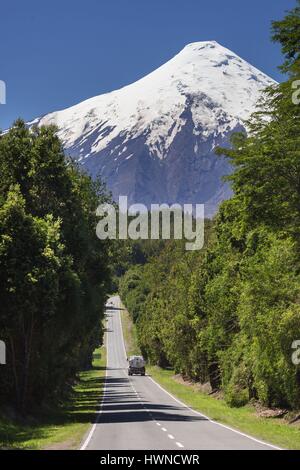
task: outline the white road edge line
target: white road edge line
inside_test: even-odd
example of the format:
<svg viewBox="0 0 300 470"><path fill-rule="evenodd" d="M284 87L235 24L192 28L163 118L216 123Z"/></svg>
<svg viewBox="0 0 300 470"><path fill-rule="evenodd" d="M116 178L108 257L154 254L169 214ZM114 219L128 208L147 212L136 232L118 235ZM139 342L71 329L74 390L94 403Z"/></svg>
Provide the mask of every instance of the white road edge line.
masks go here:
<svg viewBox="0 0 300 470"><path fill-rule="evenodd" d="M247 438L263 445L265 445L277 450L284 450L279 447L263 441L253 437L247 434L237 430L229 426L220 423L211 419L207 416L195 410L184 403L175 397L169 392L166 390L151 377L148 374L147 377L163 391L181 405L197 415L206 418L210 422ZM126 349L125 347L123 331L121 319L121 315L119 313L119 318L121 326L122 336L121 334L125 357L127 357Z"/></svg>
<svg viewBox="0 0 300 470"><path fill-rule="evenodd" d="M105 343L106 349L106 369L104 383L102 399L101 398L100 408L97 414L97 416L95 422L91 428L88 435L85 440L83 444L81 446L79 450L82 451L86 449L89 444L95 430L98 423L103 410L103 405L106 393L107 378L108 366L107 368L108 360L108 347L107 334Z"/></svg>
<svg viewBox="0 0 300 470"><path fill-rule="evenodd" d="M273 448L277 450L283 450L283 449L279 447L265 442L261 440L255 438L249 435L239 431L229 426L220 423L211 419L207 416L202 413L199 412L190 407L178 399L176 397L166 390L151 377L148 374L147 377L163 391L172 398L178 403L182 406L186 408L197 415L203 417L209 421L210 422L214 424L227 429L233 432L252 440L263 445L265 445Z"/></svg>

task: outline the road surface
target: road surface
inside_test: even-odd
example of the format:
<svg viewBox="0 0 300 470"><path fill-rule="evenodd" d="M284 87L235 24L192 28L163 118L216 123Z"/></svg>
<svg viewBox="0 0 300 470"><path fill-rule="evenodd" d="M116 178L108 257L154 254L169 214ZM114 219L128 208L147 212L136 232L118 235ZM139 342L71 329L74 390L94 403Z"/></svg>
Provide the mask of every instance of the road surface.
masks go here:
<svg viewBox="0 0 300 470"><path fill-rule="evenodd" d="M187 407L169 394L148 376L134 376L128 377L126 355L121 324L120 311L116 310L108 310L106 339L107 351L107 372L104 396L94 423L82 445L81 450L170 450L233 449L243 449L270 450L274 447L215 422ZM108 303L116 307L120 306L120 298L116 296L110 299Z"/></svg>

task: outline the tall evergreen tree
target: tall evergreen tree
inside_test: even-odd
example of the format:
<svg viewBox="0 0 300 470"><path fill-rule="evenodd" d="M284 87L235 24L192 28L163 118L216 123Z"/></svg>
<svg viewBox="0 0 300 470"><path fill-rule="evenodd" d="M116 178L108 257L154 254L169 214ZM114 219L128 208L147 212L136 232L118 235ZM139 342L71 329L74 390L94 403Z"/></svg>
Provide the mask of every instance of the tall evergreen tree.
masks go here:
<svg viewBox="0 0 300 470"><path fill-rule="evenodd" d="M33 402L38 403L50 397L58 398L70 387L79 369L91 365L92 352L102 339L102 327L103 309L110 284L110 243L98 240L96 236L96 207L109 199L102 184L93 181L66 158L54 127L47 127L28 129L20 119L7 134L0 136L0 337L7 342L8 363L4 371L4 378L0 385L0 393L24 410Z"/></svg>

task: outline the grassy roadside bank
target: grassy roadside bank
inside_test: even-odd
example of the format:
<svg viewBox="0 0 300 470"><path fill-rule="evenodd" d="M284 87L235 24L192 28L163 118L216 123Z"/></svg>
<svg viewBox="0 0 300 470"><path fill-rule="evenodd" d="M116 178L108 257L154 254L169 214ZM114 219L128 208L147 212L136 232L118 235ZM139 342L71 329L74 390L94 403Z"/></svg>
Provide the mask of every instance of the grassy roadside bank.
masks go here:
<svg viewBox="0 0 300 470"><path fill-rule="evenodd" d="M254 407L249 405L239 408L232 408L227 405L225 401L221 399L217 399L199 391L195 386L187 384L179 383L176 379L172 370L165 370L155 366L148 366L147 371L158 383L175 396L189 406L198 411L208 416L212 419L270 443L285 449L300 449L300 424L289 425L284 419L276 418L263 418L256 415ZM136 329L128 312L124 309L121 316L125 344L128 355L133 354L139 354L140 350L138 346Z"/></svg>
<svg viewBox="0 0 300 470"><path fill-rule="evenodd" d="M104 383L106 364L106 349L103 347L98 349L94 352L93 365L93 369L86 371L80 373L78 384L74 388L74 393L70 400L58 408L50 408L43 410L31 417L26 418L26 424L12 418L8 418L9 414L6 410L5 415L0 409L0 449L48 449L50 450L77 449L84 435L88 430L95 417L95 414L98 408Z"/></svg>
<svg viewBox="0 0 300 470"><path fill-rule="evenodd" d="M214 398L198 391L195 386L182 384L176 381L173 370L164 370L155 366L150 366L146 370L154 379L168 391L189 406L198 411L208 416L212 419L270 443L286 449L300 449L300 425L290 425L282 419L278 418L263 418L256 415L254 407L249 405L239 408L232 408L228 406L224 400Z"/></svg>
<svg viewBox="0 0 300 470"><path fill-rule="evenodd" d="M121 311L121 321L123 333L124 340L127 356L136 355L141 355L140 349L138 345L137 333L136 328L131 319L130 315L126 309ZM125 308L122 302L120 307Z"/></svg>

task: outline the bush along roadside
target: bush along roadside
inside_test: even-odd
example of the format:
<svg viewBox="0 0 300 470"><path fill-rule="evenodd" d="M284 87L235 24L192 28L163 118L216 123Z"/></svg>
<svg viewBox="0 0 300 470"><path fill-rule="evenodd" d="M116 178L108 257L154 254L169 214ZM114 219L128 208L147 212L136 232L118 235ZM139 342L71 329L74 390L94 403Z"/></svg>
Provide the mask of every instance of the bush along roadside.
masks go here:
<svg viewBox="0 0 300 470"><path fill-rule="evenodd" d="M6 344L6 365L1 365L0 399L5 405L13 407L20 414L24 416L36 405L42 406L49 402L59 403L70 391L79 371L91 365L93 351L102 343L103 331L104 304L110 287L110 266L111 252L109 243L98 239L95 232L97 220L95 211L99 203L107 201L108 197L100 181L94 182L66 157L54 127L29 128L19 119L6 134L0 136L0 296L1 300L0 323L0 338Z"/></svg>
<svg viewBox="0 0 300 470"><path fill-rule="evenodd" d="M48 404L42 408L34 409L24 418L16 414L13 409L8 407L2 408L0 415L0 449L36 449L63 450L78 449L85 435L94 421L99 408L104 387L106 364L106 351L103 347L95 350L93 357L93 367L80 373L76 382L67 398L58 405L54 404Z"/></svg>

